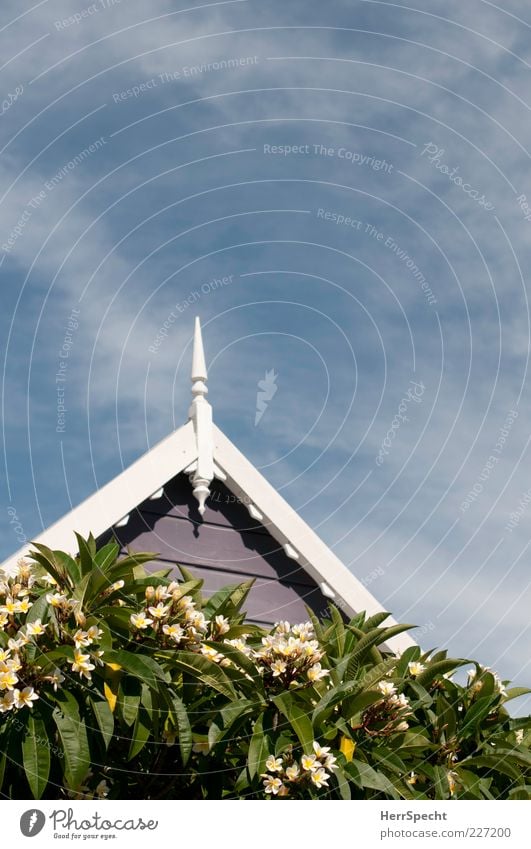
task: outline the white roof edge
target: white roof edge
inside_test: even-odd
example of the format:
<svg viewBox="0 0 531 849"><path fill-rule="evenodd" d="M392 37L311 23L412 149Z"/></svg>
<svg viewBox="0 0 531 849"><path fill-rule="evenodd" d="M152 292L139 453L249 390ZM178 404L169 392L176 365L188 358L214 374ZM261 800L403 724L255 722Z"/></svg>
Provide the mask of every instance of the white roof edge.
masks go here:
<svg viewBox="0 0 531 849"><path fill-rule="evenodd" d="M263 516L262 522L270 533L283 547L288 545L300 555L296 562L319 584L323 583L335 593L334 603L348 615L352 616L364 609L369 616L385 610L367 589L345 566L320 538L219 428L214 425L214 460L226 475L228 488L246 504L251 503ZM402 633L390 640L388 644L393 650L403 651L416 643L408 633ZM389 617L385 625L396 624L394 618Z"/></svg>
<svg viewBox="0 0 531 849"><path fill-rule="evenodd" d="M47 545L50 549L72 552L78 550L74 531L86 537L90 533L97 537L125 516L172 478L197 459L197 449L193 423L190 421L162 440L109 482L37 536L32 541ZM17 561L28 553L30 546L29 542L1 564L1 568L9 573L16 565Z"/></svg>

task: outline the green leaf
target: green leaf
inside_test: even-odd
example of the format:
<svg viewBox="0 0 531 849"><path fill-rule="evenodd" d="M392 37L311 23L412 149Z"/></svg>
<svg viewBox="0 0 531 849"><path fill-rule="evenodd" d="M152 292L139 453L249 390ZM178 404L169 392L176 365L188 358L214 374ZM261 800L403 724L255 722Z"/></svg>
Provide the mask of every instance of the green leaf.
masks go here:
<svg viewBox="0 0 531 849"><path fill-rule="evenodd" d="M507 695L503 699L504 703L516 698L526 695L531 693L531 689L523 687L515 687L507 690Z"/></svg>
<svg viewBox="0 0 531 849"><path fill-rule="evenodd" d="M26 777L34 799L41 799L48 783L51 759L50 754L50 746L46 727L43 721L30 713L28 719L24 739L22 743L23 764Z"/></svg>
<svg viewBox="0 0 531 849"><path fill-rule="evenodd" d="M89 574L92 570L94 565L91 547L88 542L80 534L76 533L75 534L78 544L80 570L79 579Z"/></svg>
<svg viewBox="0 0 531 849"><path fill-rule="evenodd" d="M147 713L143 708L138 711L132 734L127 760L133 759L144 747L148 741L151 735L151 727Z"/></svg>
<svg viewBox="0 0 531 849"><path fill-rule="evenodd" d="M245 601L255 580L250 580L239 584L231 584L221 589L212 595L209 599L203 610L205 616L209 619L216 615L222 615L233 614L239 611Z"/></svg>
<svg viewBox="0 0 531 849"><path fill-rule="evenodd" d="M67 784L71 789L77 789L81 784L89 769L90 763L90 754L85 725L84 721L77 722L56 708L53 712L53 718L58 730L64 754L64 777Z"/></svg>
<svg viewBox="0 0 531 849"><path fill-rule="evenodd" d="M229 678L221 667L206 657L192 652L184 651L180 651L175 653L172 659L174 665L180 670L189 674L195 679L201 683L216 690L230 699L237 698L237 694Z"/></svg>
<svg viewBox="0 0 531 849"><path fill-rule="evenodd" d="M172 713L177 725L180 751L183 766L186 766L192 752L193 742L192 730L187 710L183 701L176 695L172 693L171 698Z"/></svg>
<svg viewBox="0 0 531 849"><path fill-rule="evenodd" d="M354 760L343 767L344 771L351 777L355 784L362 788L368 788L376 790L389 796L393 799L400 798L400 794L386 775L374 769L368 764L362 761Z"/></svg>
<svg viewBox="0 0 531 849"><path fill-rule="evenodd" d="M105 749L107 749L112 739L114 731L114 717L107 701L97 701L92 703L92 705L96 720L104 742Z"/></svg>
<svg viewBox="0 0 531 849"><path fill-rule="evenodd" d="M160 681L167 683L169 680L169 676L155 660L150 656L146 654L137 654L124 650L120 650L115 652L106 652L105 659L106 663L115 662L128 672L147 684L155 690L157 687L157 682Z"/></svg>
<svg viewBox="0 0 531 849"><path fill-rule="evenodd" d="M363 689L359 681L346 681L326 692L315 707L312 716L312 723L314 727L319 727L323 721L332 711L335 706L345 699L351 696L356 695Z"/></svg>
<svg viewBox="0 0 531 849"><path fill-rule="evenodd" d="M471 706L464 716L462 723L459 728L459 736L463 737L470 734L474 734L480 724L492 708L492 698L488 696L480 699Z"/></svg>
<svg viewBox="0 0 531 849"><path fill-rule="evenodd" d="M300 706L295 703L292 694L288 693L282 693L272 698L274 703L285 717L293 729L301 744L303 752L311 753L314 736L313 726L311 721L307 714Z"/></svg>
<svg viewBox="0 0 531 849"><path fill-rule="evenodd" d="M426 669L419 675L415 679L417 683L426 688L432 683L435 678L440 677L446 673L466 664L471 663L471 661L466 659L444 659L434 663L430 663Z"/></svg>
<svg viewBox="0 0 531 849"><path fill-rule="evenodd" d="M265 769L265 762L269 754L269 747L268 740L263 728L264 715L260 714L255 723L254 728L249 747L247 765L251 781L256 775L260 775Z"/></svg>
<svg viewBox="0 0 531 849"><path fill-rule="evenodd" d="M139 679L131 676L127 676L122 680L119 695L119 704L122 716L126 725L131 726L136 721L140 704L141 692L141 683Z"/></svg>
<svg viewBox="0 0 531 849"><path fill-rule="evenodd" d="M115 542L109 542L100 549L98 551L94 557L93 560L94 565L103 571L107 571L112 564L116 561L120 551L120 545Z"/></svg>

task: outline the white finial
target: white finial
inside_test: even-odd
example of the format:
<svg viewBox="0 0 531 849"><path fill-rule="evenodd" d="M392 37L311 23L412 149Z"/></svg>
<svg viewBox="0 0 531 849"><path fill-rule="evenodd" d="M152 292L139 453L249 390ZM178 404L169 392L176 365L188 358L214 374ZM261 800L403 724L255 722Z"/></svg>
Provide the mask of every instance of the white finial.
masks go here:
<svg viewBox="0 0 531 849"><path fill-rule="evenodd" d="M200 321L199 317L195 317L195 323L192 362L192 366L191 377L193 386L192 391L194 393L194 384L198 381L206 381L208 375L206 367L203 345Z"/></svg>
<svg viewBox="0 0 531 849"><path fill-rule="evenodd" d="M198 457L193 469L190 479L194 487L193 493L199 504L199 511L202 516L205 510L205 502L210 492L209 486L214 476L212 423L212 409L205 397L208 391L206 384L207 374L199 316L195 318L195 323L191 374L193 398L189 413L190 418L193 422L196 436Z"/></svg>

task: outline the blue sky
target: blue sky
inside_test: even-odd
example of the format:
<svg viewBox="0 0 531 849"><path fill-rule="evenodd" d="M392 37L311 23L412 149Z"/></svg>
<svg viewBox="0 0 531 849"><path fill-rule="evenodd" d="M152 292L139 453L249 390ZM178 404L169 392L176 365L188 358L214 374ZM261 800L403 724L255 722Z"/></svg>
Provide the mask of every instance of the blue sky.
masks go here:
<svg viewBox="0 0 531 849"><path fill-rule="evenodd" d="M1 4L0 243L3 432L1 554L6 556L19 546L12 514L30 539L185 420L188 406L190 345L194 314L201 314L210 369L210 397L217 422L358 576L399 620L419 623L424 646L445 645L460 656L473 656L522 684L531 680L530 633L529 387L527 377L530 327L527 295L531 226L529 60L531 17L523 2L431 2L423 9L388 2L259 3L254 0L188 5L154 0L147 7L135 0ZM255 427L257 383L274 368L278 390ZM157 335L173 310L177 317L159 345ZM58 388L64 391L65 420L58 426Z"/></svg>

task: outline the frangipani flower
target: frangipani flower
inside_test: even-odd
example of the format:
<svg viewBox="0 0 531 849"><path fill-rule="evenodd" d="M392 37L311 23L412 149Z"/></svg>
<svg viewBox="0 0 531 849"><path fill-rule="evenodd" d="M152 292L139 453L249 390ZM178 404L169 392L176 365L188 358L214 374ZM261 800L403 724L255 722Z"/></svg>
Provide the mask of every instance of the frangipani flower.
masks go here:
<svg viewBox="0 0 531 849"><path fill-rule="evenodd" d="M0 671L0 690L13 690L14 686L18 683L18 677L15 672L7 668L4 670Z"/></svg>
<svg viewBox="0 0 531 849"><path fill-rule="evenodd" d="M325 786L327 786L328 782L329 776L324 769L321 767L311 772L311 780L314 785L318 788Z"/></svg>
<svg viewBox="0 0 531 849"><path fill-rule="evenodd" d="M408 663L408 671L412 677L416 677L424 671L426 667L421 663L417 661L413 661Z"/></svg>
<svg viewBox="0 0 531 849"><path fill-rule="evenodd" d="M15 707L18 709L24 707L33 708L33 702L39 699L38 695L30 685L22 690L15 690L14 693Z"/></svg>
<svg viewBox="0 0 531 849"><path fill-rule="evenodd" d="M273 674L273 677L277 677L286 672L287 666L286 662L281 660L276 660L271 665L271 670Z"/></svg>
<svg viewBox="0 0 531 849"><path fill-rule="evenodd" d="M136 629L143 630L147 628L153 624L153 620L146 617L144 611L139 613L130 615L130 620L132 624Z"/></svg>
<svg viewBox="0 0 531 849"><path fill-rule="evenodd" d="M300 774L300 770L298 764L294 764L286 768L285 773L285 778L290 781L294 781L298 778Z"/></svg>
<svg viewBox="0 0 531 849"><path fill-rule="evenodd" d="M6 713L14 708L15 701L14 690L9 690L0 697L0 713Z"/></svg>
<svg viewBox="0 0 531 849"><path fill-rule="evenodd" d="M267 759L265 764L266 768L269 772L278 772L282 771L283 767L283 763L282 758L278 757L277 759L274 755L270 755Z"/></svg>
<svg viewBox="0 0 531 849"><path fill-rule="evenodd" d="M79 629L73 636L74 643L77 649L91 645L92 641L87 632Z"/></svg>
<svg viewBox="0 0 531 849"><path fill-rule="evenodd" d="M155 606L149 606L148 611L155 619L160 620L164 618L168 615L169 611L169 606L160 602Z"/></svg>
<svg viewBox="0 0 531 849"><path fill-rule="evenodd" d="M32 622L27 624L26 629L27 635L32 636L39 636L45 633L46 624L43 625L40 618Z"/></svg>
<svg viewBox="0 0 531 849"><path fill-rule="evenodd" d="M313 741L313 747L316 758L321 759L327 757L331 747L321 746L317 741Z"/></svg>
<svg viewBox="0 0 531 849"><path fill-rule="evenodd" d="M217 633L221 635L227 633L230 629L230 624L229 620L221 615L214 616L214 626Z"/></svg>
<svg viewBox="0 0 531 849"><path fill-rule="evenodd" d="M315 753L310 755L304 754L301 759L301 765L304 771L312 771L318 768L319 764L317 761Z"/></svg>
<svg viewBox="0 0 531 849"><path fill-rule="evenodd" d="M384 681L380 681L377 686L379 691L385 696L388 697L396 694L396 686L391 682Z"/></svg>
<svg viewBox="0 0 531 849"><path fill-rule="evenodd" d="M74 654L74 661L72 664L72 672L79 672L80 677L84 677L91 681L91 671L95 669L95 665L90 663L90 655L75 651Z"/></svg>
<svg viewBox="0 0 531 849"><path fill-rule="evenodd" d="M184 630L180 625L176 624L164 624L162 629L164 634L169 637L177 643L184 635Z"/></svg>
<svg viewBox="0 0 531 849"><path fill-rule="evenodd" d="M316 663L308 669L307 674L308 679L312 682L316 682L329 675L329 670L322 668L320 663Z"/></svg>
<svg viewBox="0 0 531 849"><path fill-rule="evenodd" d="M279 791L283 786L281 779L277 777L267 775L264 778L264 785L265 793L267 794L278 795Z"/></svg>

